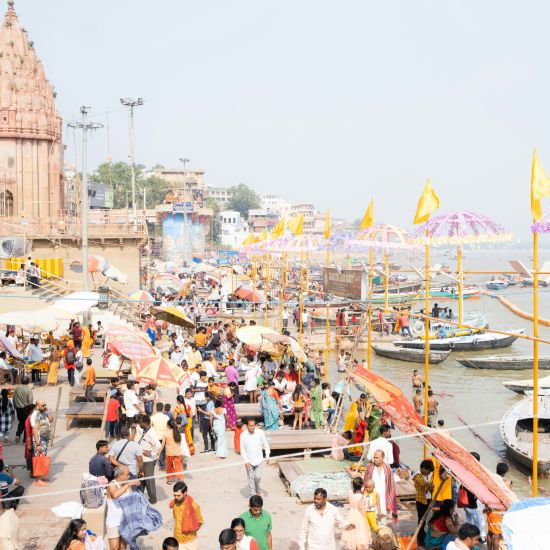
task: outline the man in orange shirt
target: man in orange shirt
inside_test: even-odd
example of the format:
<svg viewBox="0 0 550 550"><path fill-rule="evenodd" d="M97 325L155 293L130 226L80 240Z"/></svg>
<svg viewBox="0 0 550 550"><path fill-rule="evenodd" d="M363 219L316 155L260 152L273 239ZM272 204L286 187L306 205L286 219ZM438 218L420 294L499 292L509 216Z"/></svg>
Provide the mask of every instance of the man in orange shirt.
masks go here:
<svg viewBox="0 0 550 550"><path fill-rule="evenodd" d="M85 400L89 402L95 402L95 398L93 394L93 391L96 379L96 372L92 362L92 358L87 358L86 361L87 368L86 368L84 385L85 393Z"/></svg>
<svg viewBox="0 0 550 550"><path fill-rule="evenodd" d="M174 484L173 490L174 492L174 499L169 505L173 512L174 520L174 531L173 535L177 540L182 550L198 550L199 546L197 537L197 533L204 521L202 515L200 507L187 493L187 486L184 481L179 481Z"/></svg>

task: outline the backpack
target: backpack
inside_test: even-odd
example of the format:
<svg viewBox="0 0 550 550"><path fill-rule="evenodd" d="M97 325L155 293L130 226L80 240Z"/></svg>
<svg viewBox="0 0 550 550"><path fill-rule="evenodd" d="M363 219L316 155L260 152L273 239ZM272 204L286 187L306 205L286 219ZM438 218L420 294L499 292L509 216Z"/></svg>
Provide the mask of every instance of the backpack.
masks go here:
<svg viewBox="0 0 550 550"><path fill-rule="evenodd" d="M69 365L73 365L75 363L76 355L73 349L68 349L66 352L65 359L65 363Z"/></svg>
<svg viewBox="0 0 550 550"><path fill-rule="evenodd" d="M102 506L104 501L104 495L103 490L97 479L91 478L84 481L81 486L80 495L81 502L85 508L90 508L94 509Z"/></svg>

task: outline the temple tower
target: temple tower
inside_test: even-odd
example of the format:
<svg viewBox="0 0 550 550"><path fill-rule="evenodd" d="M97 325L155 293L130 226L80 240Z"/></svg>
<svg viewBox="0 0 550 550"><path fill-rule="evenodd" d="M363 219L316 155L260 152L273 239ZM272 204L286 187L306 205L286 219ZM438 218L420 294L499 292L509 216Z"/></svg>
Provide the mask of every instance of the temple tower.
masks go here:
<svg viewBox="0 0 550 550"><path fill-rule="evenodd" d="M12 221L14 228L26 220L40 221L55 220L63 213L63 165L62 120L55 107L53 88L46 78L44 69L25 30L21 28L12 0L7 0L8 7L0 32L0 219Z"/></svg>

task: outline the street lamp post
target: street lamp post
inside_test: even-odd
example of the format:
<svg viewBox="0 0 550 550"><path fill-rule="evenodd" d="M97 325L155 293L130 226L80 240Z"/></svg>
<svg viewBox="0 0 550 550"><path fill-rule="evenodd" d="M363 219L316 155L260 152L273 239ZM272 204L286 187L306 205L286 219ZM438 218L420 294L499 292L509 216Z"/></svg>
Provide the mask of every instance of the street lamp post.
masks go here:
<svg viewBox="0 0 550 550"><path fill-rule="evenodd" d="M82 153L82 176L81 199L81 221L82 243L82 256L83 290L89 291L88 276L88 192L87 169L87 135L88 131L95 130L103 127L101 123L88 122L87 117L90 107L83 106L79 109L82 115L82 121L68 123L69 127L83 130Z"/></svg>
<svg viewBox="0 0 550 550"><path fill-rule="evenodd" d="M134 144L134 107L141 106L145 103L142 97L135 100L131 98L121 98L120 101L122 105L128 107L129 119L129 138L130 148L131 170L132 201L134 220L134 226L137 227L137 213L136 194L135 167Z"/></svg>

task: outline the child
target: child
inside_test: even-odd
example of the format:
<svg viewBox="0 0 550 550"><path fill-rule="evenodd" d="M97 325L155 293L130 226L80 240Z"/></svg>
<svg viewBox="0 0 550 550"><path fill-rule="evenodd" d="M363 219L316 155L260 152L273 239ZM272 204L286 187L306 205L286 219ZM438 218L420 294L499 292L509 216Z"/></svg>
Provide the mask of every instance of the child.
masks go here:
<svg viewBox="0 0 550 550"><path fill-rule="evenodd" d="M298 425L298 429L301 430L303 421L305 400L300 387L298 385L292 395L292 399L294 416L293 426L293 430L296 430L296 426Z"/></svg>
<svg viewBox="0 0 550 550"><path fill-rule="evenodd" d="M240 439L241 435L244 430L243 423L241 419L238 419L237 422L236 426L234 430L234 447L237 453L240 454Z"/></svg>
<svg viewBox="0 0 550 550"><path fill-rule="evenodd" d="M177 416L175 421L177 428L181 435L181 440L180 445L182 452L184 468L185 466L185 459L191 456L190 448L187 441L186 432L186 427L187 421L185 425L183 423L183 419L181 416Z"/></svg>
<svg viewBox="0 0 550 550"><path fill-rule="evenodd" d="M376 533L378 532L377 519L377 515L381 515L379 497L375 489L374 481L372 479L366 481L364 487L364 492L366 515L367 522L372 530Z"/></svg>
<svg viewBox="0 0 550 550"><path fill-rule="evenodd" d="M363 485L363 481L361 477L352 478L352 489L349 494L349 499L350 509L345 523L354 525L355 528L350 530L343 530L341 538L341 546L347 550L369 550L372 537L365 518L366 511L365 504L365 498L362 493Z"/></svg>

